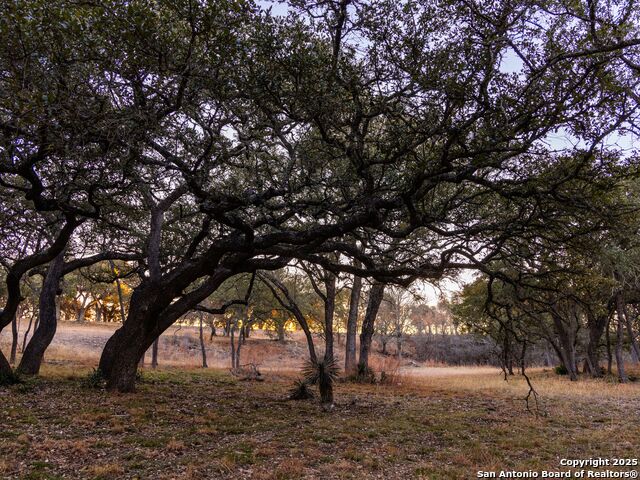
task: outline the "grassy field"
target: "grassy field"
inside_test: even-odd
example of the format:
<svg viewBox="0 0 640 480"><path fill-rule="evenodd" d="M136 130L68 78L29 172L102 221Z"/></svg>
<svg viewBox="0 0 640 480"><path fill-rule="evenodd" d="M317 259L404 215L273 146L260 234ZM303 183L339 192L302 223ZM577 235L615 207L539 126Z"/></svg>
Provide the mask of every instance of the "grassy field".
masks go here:
<svg viewBox="0 0 640 480"><path fill-rule="evenodd" d="M211 479L384 478L476 478L476 471L508 469L556 469L560 458L633 457L640 451L640 384L620 385L606 381L583 380L574 384L549 372L537 371L533 376L547 415L538 417L527 412L523 400L528 388L520 377L505 383L497 373L468 369L400 379L400 385L362 385L342 383L337 386L335 411L325 413L316 401L290 401L285 398L293 377L287 374L269 374L264 382L240 381L222 370L168 369L144 373L136 394L116 395L85 385L88 371L85 367L46 366L41 378L0 390L0 477L34 479L74 478Z"/></svg>

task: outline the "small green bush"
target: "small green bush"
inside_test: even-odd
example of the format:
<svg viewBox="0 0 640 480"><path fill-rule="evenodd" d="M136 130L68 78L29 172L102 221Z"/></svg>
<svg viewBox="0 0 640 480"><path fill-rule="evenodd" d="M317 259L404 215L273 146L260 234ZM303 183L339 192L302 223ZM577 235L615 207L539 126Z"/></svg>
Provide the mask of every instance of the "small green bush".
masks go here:
<svg viewBox="0 0 640 480"><path fill-rule="evenodd" d="M559 365L554 368L554 372L558 375L567 375L568 373L568 371L565 365L561 364L562 365Z"/></svg>
<svg viewBox="0 0 640 480"><path fill-rule="evenodd" d="M86 388L99 389L103 388L105 383L104 378L100 369L95 369L95 368L85 376L82 380L82 386Z"/></svg>

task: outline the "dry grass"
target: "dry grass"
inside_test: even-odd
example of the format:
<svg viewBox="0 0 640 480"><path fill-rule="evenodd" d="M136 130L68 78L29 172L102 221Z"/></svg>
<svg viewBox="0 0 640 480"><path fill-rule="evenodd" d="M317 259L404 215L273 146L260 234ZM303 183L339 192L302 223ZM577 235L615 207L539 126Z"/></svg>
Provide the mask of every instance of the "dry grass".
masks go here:
<svg viewBox="0 0 640 480"><path fill-rule="evenodd" d="M285 399L305 354L304 341L289 341L284 345L256 335L243 349L243 363L258 363L267 380L261 383L240 381L228 374L228 339L216 338L208 344L209 362L218 369L201 370L199 353L183 348L161 350L161 370L145 372L137 393L122 396L88 388L83 380L95 364L102 338L106 339L113 328L83 330L62 326L68 336L50 349L40 378L0 390L0 479L47 479L74 478L101 479L136 478L173 479L291 479L400 478L451 479L474 478L477 469L557 469L559 458L632 457L640 450L640 384L620 385L613 379L571 381L541 369L529 372L547 416L537 416L527 413L523 399L529 389L521 376L512 377L505 382L499 369L485 367L400 366L396 358L373 355L372 366L379 373L384 370L388 382L374 385L343 383L336 385L336 410L325 413L316 401L290 402ZM92 339L90 344L72 345L79 337ZM184 327L176 336L195 334Z"/></svg>
<svg viewBox="0 0 640 480"><path fill-rule="evenodd" d="M439 369L431 374L428 369L415 369L404 374L404 382L418 388L425 385L439 390L448 391L473 392L492 396L498 394L525 397L528 391L528 386L525 380L521 375L509 376L505 382L503 374L500 370L487 367L451 367ZM608 377L600 379L593 379L586 376L581 376L580 380L575 382L568 381L568 377L556 375L552 370L539 368L528 371L534 388L543 399L565 399L569 400L573 398L615 401L623 401L637 397L640 392L638 383L620 384L615 377ZM636 373L640 371L636 367L629 365L626 369L631 373Z"/></svg>
<svg viewBox="0 0 640 480"><path fill-rule="evenodd" d="M100 478L287 479L310 478L473 478L477 470L508 468L530 469L557 468L559 457L630 457L638 454L640 413L640 385L618 385L612 382L584 380L574 383L543 371L532 372L534 384L542 396L548 415L540 418L526 412L522 399L527 389L520 377L504 382L497 371L451 369L451 376L404 375L399 385L363 385L340 383L336 389L337 408L328 414L314 401L291 402L284 400L293 374L268 375L264 383L238 381L223 371L194 369L167 369L145 374L136 394L116 395L82 386L82 378L89 370L83 367L47 365L40 379L0 390L0 452L0 477L12 479Z"/></svg>

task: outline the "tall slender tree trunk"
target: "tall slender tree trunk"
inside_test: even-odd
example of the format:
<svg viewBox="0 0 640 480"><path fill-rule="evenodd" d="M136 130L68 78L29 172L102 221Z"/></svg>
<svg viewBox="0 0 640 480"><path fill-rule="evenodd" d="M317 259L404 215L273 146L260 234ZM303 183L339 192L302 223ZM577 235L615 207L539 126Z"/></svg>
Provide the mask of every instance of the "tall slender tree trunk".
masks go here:
<svg viewBox="0 0 640 480"><path fill-rule="evenodd" d="M371 349L375 321L384 295L384 284L376 282L372 286L370 290L360 336L360 349L358 365L358 371L365 372L369 370L369 357Z"/></svg>
<svg viewBox="0 0 640 480"><path fill-rule="evenodd" d="M325 274L325 286L326 290L325 309L324 327L325 331L325 352L324 356L325 362L333 361L334 353L333 328L335 307L336 291L336 276L332 273L327 271Z"/></svg>
<svg viewBox="0 0 640 480"><path fill-rule="evenodd" d="M611 346L611 339L610 330L611 316L609 316L607 320L607 325L605 331L606 338L607 360L607 374L612 375L613 356Z"/></svg>
<svg viewBox="0 0 640 480"><path fill-rule="evenodd" d="M607 325L608 317L607 315L598 315L596 316L590 315L588 319L589 339L587 346L587 354L586 359L590 375L594 378L602 377L602 373L600 368L599 347L602 336Z"/></svg>
<svg viewBox="0 0 640 480"><path fill-rule="evenodd" d="M214 320L212 320L210 326L210 336L209 340L210 342L212 341L214 336L217 336L216 328L215 325Z"/></svg>
<svg viewBox="0 0 640 480"><path fill-rule="evenodd" d="M628 383L628 378L625 371L623 352L624 330L624 314L622 310L622 303L617 300L617 317L616 340L615 354L616 358L616 365L618 374L618 378L621 383Z"/></svg>
<svg viewBox="0 0 640 480"><path fill-rule="evenodd" d="M244 332L244 340L246 343L246 339L250 337L251 329L251 323L252 322L248 321L245 327Z"/></svg>
<svg viewBox="0 0 640 480"><path fill-rule="evenodd" d="M560 343L559 347L561 358L571 381L576 381L578 378L575 347L574 341L575 337L566 327L559 315L553 314L552 318L556 327L556 332L558 336Z"/></svg>
<svg viewBox="0 0 640 480"><path fill-rule="evenodd" d="M281 343L285 342L285 322L283 321L277 321L276 323L277 337L277 341Z"/></svg>
<svg viewBox="0 0 640 480"><path fill-rule="evenodd" d="M226 318L223 326L223 336L228 336L230 335L231 325L231 320Z"/></svg>
<svg viewBox="0 0 640 480"><path fill-rule="evenodd" d="M84 323L86 310L86 307L80 307L80 308L77 315L76 320L77 323Z"/></svg>
<svg viewBox="0 0 640 480"><path fill-rule="evenodd" d="M35 375L39 373L44 354L54 337L57 327L57 316L56 299L64 264L64 256L65 250L64 250L51 261L44 279L39 301L39 320L38 325L31 339L27 345L17 370L20 374Z"/></svg>
<svg viewBox="0 0 640 480"><path fill-rule="evenodd" d="M206 349L204 341L203 330L203 314L201 311L199 314L199 338L202 357L202 368L208 368L207 361L206 353Z"/></svg>
<svg viewBox="0 0 640 480"><path fill-rule="evenodd" d="M229 326L230 349L231 351L231 369L235 371L236 365L236 361L235 354L236 356L235 341L235 323L230 323Z"/></svg>
<svg viewBox="0 0 640 480"><path fill-rule="evenodd" d="M630 317L628 313L626 304L625 304L622 292L618 292L618 301L620 305L618 308L622 315L625 321L625 323L630 340L633 355L631 356L636 364L640 361L640 347L637 340Z"/></svg>
<svg viewBox="0 0 640 480"><path fill-rule="evenodd" d="M358 312L362 286L362 280L359 276L354 276L350 299L348 318L347 319L345 357L345 373L350 374L355 373L357 369L356 348L357 323L358 319Z"/></svg>
<svg viewBox="0 0 640 480"><path fill-rule="evenodd" d="M513 354L510 339L509 331L505 327L504 331L503 352L503 363L505 370L505 372L512 376L514 375L513 366Z"/></svg>
<svg viewBox="0 0 640 480"><path fill-rule="evenodd" d="M55 315L56 319L60 320L66 319L66 315L64 319L63 316L59 296L58 298L57 295L54 301L55 303ZM39 322L40 319L38 317L38 322ZM38 324L37 322L36 327L37 327L39 323Z"/></svg>
<svg viewBox="0 0 640 480"><path fill-rule="evenodd" d="M115 279L119 305L119 309L122 323L124 324L126 320L125 308L124 301L123 291L120 279L117 275L117 272L113 261L110 260L109 262L114 275L116 275L116 279Z"/></svg>
<svg viewBox="0 0 640 480"><path fill-rule="evenodd" d="M151 365L152 369L156 369L158 366L158 353L159 341L159 337L158 337L153 341L152 348L152 354Z"/></svg>
<svg viewBox="0 0 640 480"><path fill-rule="evenodd" d="M9 360L12 365L15 365L17 352L18 342L18 319L22 312L22 308L19 307L11 322L12 332L12 340L10 354L10 360Z"/></svg>
<svg viewBox="0 0 640 480"><path fill-rule="evenodd" d="M234 367L236 371L240 371L239 370L241 366L240 361L241 346L245 343L244 334L244 328L240 328L242 329L239 329L239 335L237 344L234 358L235 360L235 367Z"/></svg>
<svg viewBox="0 0 640 480"><path fill-rule="evenodd" d="M37 309L33 308L29 321L28 326L24 334L23 339L21 350L23 353L26 347L28 336L31 330L34 320L35 319L37 314Z"/></svg>

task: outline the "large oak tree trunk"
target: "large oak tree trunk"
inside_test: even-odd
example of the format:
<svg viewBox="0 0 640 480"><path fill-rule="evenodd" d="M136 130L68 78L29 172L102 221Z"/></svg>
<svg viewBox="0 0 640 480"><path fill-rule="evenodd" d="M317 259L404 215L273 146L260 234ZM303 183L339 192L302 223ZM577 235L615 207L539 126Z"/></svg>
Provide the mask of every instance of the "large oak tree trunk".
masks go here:
<svg viewBox="0 0 640 480"><path fill-rule="evenodd" d="M360 337L360 350L358 366L360 371L364 372L369 370L369 358L374 330L375 320L384 295L384 284L375 282L370 290L367 307L363 321Z"/></svg>
<svg viewBox="0 0 640 480"><path fill-rule="evenodd" d="M347 321L346 345L345 358L345 371L347 374L351 374L355 372L357 367L356 352L356 344L357 326L359 302L362 288L362 279L355 275L354 278L350 299L349 311Z"/></svg>
<svg viewBox="0 0 640 480"><path fill-rule="evenodd" d="M99 364L99 369L106 380L108 389L129 392L134 390L138 363L144 354L162 332L174 322L166 322L166 327L161 330L159 316L167 305L166 297L162 298L160 287L149 284L137 289L132 296L128 316L125 322L112 336L105 345Z"/></svg>
<svg viewBox="0 0 640 480"><path fill-rule="evenodd" d="M51 262L44 280L39 301L39 323L31 339L27 345L17 370L21 374L34 375L38 374L45 352L53 339L57 328L57 316L56 299L64 264L64 250Z"/></svg>
<svg viewBox="0 0 640 480"><path fill-rule="evenodd" d="M126 321L107 342L100 359L99 368L106 381L107 389L130 392L134 390L138 362L153 342L179 318L211 294L227 279L233 275L232 271L226 268L221 268L215 272L199 287L188 294L179 295L192 281L186 274L177 281L175 276L165 278L162 282L149 282L138 287L131 297L128 315Z"/></svg>

